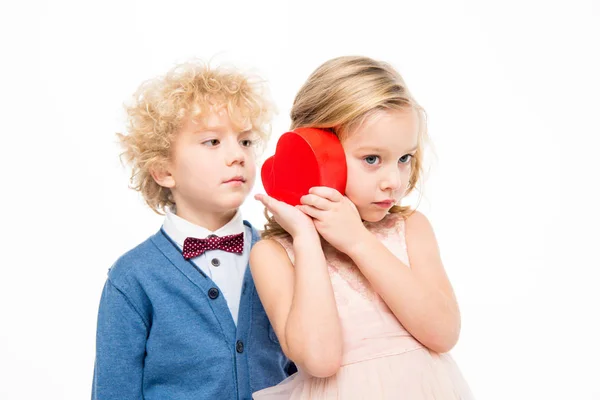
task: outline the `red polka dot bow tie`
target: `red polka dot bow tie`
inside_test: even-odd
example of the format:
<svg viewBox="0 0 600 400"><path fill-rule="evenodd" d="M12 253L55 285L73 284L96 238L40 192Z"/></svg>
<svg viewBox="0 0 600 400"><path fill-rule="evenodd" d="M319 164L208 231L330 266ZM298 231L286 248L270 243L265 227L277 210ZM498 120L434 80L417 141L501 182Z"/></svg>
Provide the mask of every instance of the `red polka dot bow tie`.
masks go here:
<svg viewBox="0 0 600 400"><path fill-rule="evenodd" d="M243 244L244 242L243 233L238 234L229 235L221 237L215 236L210 236L205 239L200 239L191 237L187 237L184 242L183 251L183 255L185 259L193 258L198 256L209 250L221 250L233 253L243 254Z"/></svg>

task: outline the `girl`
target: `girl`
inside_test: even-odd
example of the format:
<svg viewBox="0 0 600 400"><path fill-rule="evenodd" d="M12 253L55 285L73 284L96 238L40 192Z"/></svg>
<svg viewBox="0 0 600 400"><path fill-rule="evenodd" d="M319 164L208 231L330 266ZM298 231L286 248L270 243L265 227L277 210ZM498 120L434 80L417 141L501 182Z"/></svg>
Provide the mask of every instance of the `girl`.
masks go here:
<svg viewBox="0 0 600 400"><path fill-rule="evenodd" d="M264 195L256 196L271 214L261 241L252 249L250 261L256 287L283 351L298 366L299 372L278 385L255 393L256 400L275 399L472 399L470 390L448 352L457 342L460 329L460 315L454 294L443 267L432 228L424 215L400 204L402 198L412 192L420 179L426 130L424 112L411 95L400 75L387 64L363 57L341 57L326 62L312 74L296 96L291 114L292 128L311 127L329 129L339 137L346 155L348 175L345 197L330 187L314 187L296 208Z"/></svg>

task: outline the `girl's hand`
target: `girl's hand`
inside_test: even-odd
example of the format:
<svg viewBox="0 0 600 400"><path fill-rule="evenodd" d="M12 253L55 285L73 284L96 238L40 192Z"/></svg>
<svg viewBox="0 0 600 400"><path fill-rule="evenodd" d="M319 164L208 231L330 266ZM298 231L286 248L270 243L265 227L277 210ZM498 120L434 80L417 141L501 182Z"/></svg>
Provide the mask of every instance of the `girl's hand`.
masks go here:
<svg viewBox="0 0 600 400"><path fill-rule="evenodd" d="M309 195L302 196L300 209L306 214L310 216L314 219L314 225L317 230L325 240L340 251L346 253L368 232L361 220L360 216L356 207L349 199L336 190L328 187L314 187L309 190Z"/></svg>
<svg viewBox="0 0 600 400"><path fill-rule="evenodd" d="M295 207L283 202L277 200L265 194L255 194L255 199L261 202L273 216L276 222L294 238L305 234L310 235L318 236L315 226L311 217L300 210L300 206Z"/></svg>

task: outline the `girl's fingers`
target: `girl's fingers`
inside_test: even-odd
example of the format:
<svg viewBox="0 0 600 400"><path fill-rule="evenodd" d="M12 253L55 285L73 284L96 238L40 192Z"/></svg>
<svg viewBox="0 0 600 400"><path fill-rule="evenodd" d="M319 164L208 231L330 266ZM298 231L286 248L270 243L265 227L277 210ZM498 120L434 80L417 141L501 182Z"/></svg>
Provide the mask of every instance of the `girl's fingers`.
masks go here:
<svg viewBox="0 0 600 400"><path fill-rule="evenodd" d="M320 196L315 194L309 194L301 197L301 204L311 206L321 210L330 210L332 207L332 202L326 198Z"/></svg>
<svg viewBox="0 0 600 400"><path fill-rule="evenodd" d="M310 194L316 195L324 198L329 200L333 202L340 202L343 198L340 192L335 189L328 187L319 186L317 187L312 187L309 191Z"/></svg>
<svg viewBox="0 0 600 400"><path fill-rule="evenodd" d="M267 210L273 214L275 214L275 208L277 208L276 200L265 194L255 194L255 199L261 202L267 209Z"/></svg>
<svg viewBox="0 0 600 400"><path fill-rule="evenodd" d="M307 215L313 218L318 220L322 218L324 214L325 211L319 209L309 205L302 205L297 207Z"/></svg>

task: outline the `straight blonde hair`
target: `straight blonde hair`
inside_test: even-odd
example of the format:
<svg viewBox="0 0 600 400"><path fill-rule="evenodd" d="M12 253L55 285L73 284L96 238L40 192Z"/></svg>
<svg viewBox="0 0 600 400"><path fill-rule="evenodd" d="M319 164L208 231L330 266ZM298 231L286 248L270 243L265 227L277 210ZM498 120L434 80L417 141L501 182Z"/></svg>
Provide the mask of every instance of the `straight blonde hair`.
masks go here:
<svg viewBox="0 0 600 400"><path fill-rule="evenodd" d="M291 129L306 127L326 129L334 133L342 141L370 116L379 111L413 109L417 112L419 120L419 134L418 147L411 161L411 170L406 195L410 194L416 187L423 174L423 148L427 133L425 112L412 96L400 74L387 63L360 56L346 56L329 60L320 66L312 73L296 95L291 112ZM288 234L265 209L266 224L262 237L284 236ZM413 211L410 206L392 206L389 212L407 216Z"/></svg>

